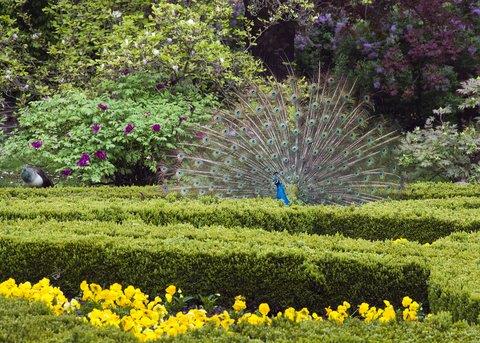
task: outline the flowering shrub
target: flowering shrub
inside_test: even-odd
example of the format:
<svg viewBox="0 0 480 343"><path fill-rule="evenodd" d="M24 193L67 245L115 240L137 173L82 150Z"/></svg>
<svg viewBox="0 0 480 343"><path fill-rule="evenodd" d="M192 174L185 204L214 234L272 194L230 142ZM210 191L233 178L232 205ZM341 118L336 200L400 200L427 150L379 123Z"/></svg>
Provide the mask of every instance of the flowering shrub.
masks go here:
<svg viewBox="0 0 480 343"><path fill-rule="evenodd" d="M120 93L112 91L111 98L90 96L80 91L71 91L56 95L46 100L31 103L19 116L19 126L13 136L6 140L2 153L3 164L7 166L9 161L16 160L41 165L59 180L73 180L93 183L104 182L114 182L118 184L152 182L158 165L181 139L193 139L187 135L185 128L188 124L204 120L210 115L209 110L217 103L212 96L204 96L192 90L185 89L175 94L165 91L159 94L154 91L155 80L151 80L150 94L131 94L130 89L122 89ZM122 84L126 84L133 79L128 78Z"/></svg>
<svg viewBox="0 0 480 343"><path fill-rule="evenodd" d="M459 96L454 92L461 81L477 74L480 63L480 6L474 1L421 0L383 1L323 1L318 3L317 14L312 21L301 21L295 42L299 65L304 70L312 71L318 66L318 61L342 74L347 74L357 78L365 92L373 92L377 113L390 115L392 119L397 120L407 128L422 124L432 110L451 102L459 102ZM469 114L465 112L458 115L470 119Z"/></svg>
<svg viewBox="0 0 480 343"><path fill-rule="evenodd" d="M210 325L227 330L237 325L271 325L273 321L285 320L296 323L307 321L320 321L324 318L316 313L312 313L306 308L299 310L289 307L283 312L278 312L276 316L269 317L271 307L266 303L261 303L255 312L245 312L246 306L245 298L240 296L236 297L232 312L225 309L216 308L214 312L219 313L208 313L201 305L183 309L175 314L173 310L176 302L184 303L184 297L178 289L172 284L165 289L165 303L159 295L152 300L138 288L129 285L124 290L120 284L113 284L107 289L103 289L100 285L83 281L80 287L82 294L81 300L73 299L69 301L57 287L51 286L48 279L44 278L33 286L28 282L17 285L13 279L0 283L0 296L9 297L15 297L44 302L57 316L66 313L73 313L95 326L114 326L131 333L142 341L154 340L166 336L175 336ZM385 309L371 307L366 302L358 306L358 311L365 323L371 323L375 321L385 324L397 320L397 314L389 301L384 300ZM326 318L340 325L351 316L348 312L352 305L345 301L335 309L326 308ZM420 305L407 296L402 299L403 311L403 321L415 321L419 319L418 313L421 309Z"/></svg>
<svg viewBox="0 0 480 343"><path fill-rule="evenodd" d="M438 125L434 125L434 117L428 119L425 128L421 129L417 127L412 132L408 132L402 140L399 149L399 162L406 172L410 180L421 179L426 180L469 181L480 181L480 137L475 126L470 126L461 131L457 129L457 126L448 122L443 122Z"/></svg>

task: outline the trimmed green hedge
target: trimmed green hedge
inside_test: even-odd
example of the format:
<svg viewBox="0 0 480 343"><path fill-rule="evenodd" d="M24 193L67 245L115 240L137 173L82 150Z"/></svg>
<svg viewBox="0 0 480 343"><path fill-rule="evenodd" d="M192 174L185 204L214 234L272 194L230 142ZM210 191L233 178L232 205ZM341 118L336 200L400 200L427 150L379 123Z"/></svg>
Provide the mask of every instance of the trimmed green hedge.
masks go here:
<svg viewBox="0 0 480 343"><path fill-rule="evenodd" d="M16 299L7 299L0 296L0 342L13 343L48 342L52 343L56 342L101 343L138 343L138 340L132 336L114 328L104 328L100 329L82 321L75 317L66 315L62 316L55 316L43 303Z"/></svg>
<svg viewBox="0 0 480 343"><path fill-rule="evenodd" d="M478 183L459 184L446 182L417 182L409 185L399 193L391 195L400 199L422 199L443 198L460 197L458 196L467 197L480 197L480 184Z"/></svg>
<svg viewBox="0 0 480 343"><path fill-rule="evenodd" d="M421 242L431 242L457 231L464 231L468 232L480 230L480 198L469 197L445 199L409 200L370 203L359 207L321 206L294 206L286 207L276 201L269 199L225 200L220 201L210 198L191 200L170 201L162 199L151 199L139 200L116 197L110 199L94 197L72 196L52 197L33 197L29 199L0 199L0 220L27 219L43 218L63 221L74 220L92 220L120 222L133 218L138 218L149 224L162 225L181 223L190 223L197 227L213 225L259 228L271 231L305 232L319 234L331 234L340 233L346 236L373 240L394 239L401 237Z"/></svg>
<svg viewBox="0 0 480 343"><path fill-rule="evenodd" d="M298 324L285 321L277 322L271 327L243 325L228 332L209 327L172 338L159 339L158 342L243 342L255 340L260 341L290 342L294 341L341 342L371 342L388 341L405 342L409 341L420 342L477 342L480 335L480 327L476 325L469 325L463 322L454 323L451 317L446 313L432 316L425 322L402 323L385 325L377 324L366 324L357 320L347 320L342 327L328 321L316 322L303 322ZM134 337L115 328L105 328L99 329L81 321L72 316L53 316L45 306L40 303L0 297L0 341L12 343L41 342L61 343L68 342L89 343L120 342L139 343Z"/></svg>
<svg viewBox="0 0 480 343"><path fill-rule="evenodd" d="M380 304L385 297L398 303L406 294L427 304L427 281L429 273L426 263L416 244L406 247L391 242L374 244L361 240L346 239L342 237L323 237L304 235L293 235L246 229L241 230L216 227L197 229L190 225L180 224L163 227L150 226L137 222L130 222L120 225L107 222L61 222L20 221L0 223L0 278L14 277L20 281L33 281L60 273L58 284L71 295L78 293L81 281L97 282L105 285L117 282L134 285L151 294L162 293L166 284L175 283L188 294L198 293L205 294L221 293L226 305L230 306L234 296L241 294L246 296L251 306L267 301L276 310L293 305L319 311L329 305L336 305L346 300L356 303L367 301Z"/></svg>
<svg viewBox="0 0 480 343"><path fill-rule="evenodd" d="M171 194L165 197L159 186L126 186L120 187L98 186L96 187L57 187L45 189L41 189L22 187L8 187L4 188L0 187L0 199L15 198L23 199L35 197L93 197L101 199L123 198L128 199L151 199L158 198L175 199L178 195ZM474 183L464 184L460 184L444 182L418 182L407 185L402 191L392 191L386 194L387 197L404 200L414 200L444 198L459 197L480 197L480 184ZM206 198L212 199L211 196Z"/></svg>

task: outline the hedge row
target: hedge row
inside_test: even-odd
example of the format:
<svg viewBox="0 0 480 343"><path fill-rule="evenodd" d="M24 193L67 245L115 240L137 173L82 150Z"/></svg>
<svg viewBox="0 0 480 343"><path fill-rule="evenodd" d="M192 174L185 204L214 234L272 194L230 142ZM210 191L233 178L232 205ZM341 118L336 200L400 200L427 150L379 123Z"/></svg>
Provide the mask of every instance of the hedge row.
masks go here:
<svg viewBox="0 0 480 343"><path fill-rule="evenodd" d="M157 198L176 199L177 195L171 194L165 197L159 186L129 186L119 187L99 186L97 187L59 187L44 189L35 189L23 187L9 188L0 188L0 199L15 198L25 199L33 197L40 197L44 198L53 197L92 197L102 199L122 198L127 199L155 199ZM388 197L405 200L447 198L462 196L463 197L480 197L480 184L475 183L467 184L460 184L444 182L417 182L406 186L402 191L391 191L385 195ZM211 199L211 197L206 198Z"/></svg>
<svg viewBox="0 0 480 343"><path fill-rule="evenodd" d="M221 292L226 302L238 294L246 295L252 306L267 300L275 309L293 305L317 310L329 305L337 304L345 299L357 303L364 301L377 303L386 298L398 300L407 295L419 300L435 311L449 310L456 319L466 319L472 322L479 320L480 308L480 233L457 233L428 245L411 242L372 242L335 236L321 236L218 227L197 229L187 224L176 224L163 227L151 226L134 220L118 224L107 222L64 222L33 220L0 222L0 277L4 278L12 276L20 280L36 280L46 276L59 276L58 283L71 294L78 292L78 286L83 279L104 284L119 282L136 285L150 293L158 293L168 284L174 282L188 293L200 293L207 294Z"/></svg>
<svg viewBox="0 0 480 343"><path fill-rule="evenodd" d="M163 199L169 201L176 201L183 198L177 194L171 193L166 195L158 186L126 186L120 187L99 186L95 187L62 187L48 188L8 187L4 188L0 187L0 199L29 199L33 197L46 198L78 198L87 197L100 200L113 198L142 200L151 199ZM434 199L458 197L480 197L480 184L475 183L467 184L460 184L444 182L420 182L407 185L402 191L390 191L385 194L385 200L393 199L404 200L415 200ZM223 200L214 196L201 196L196 199L205 202L219 202ZM188 199L193 198L190 195Z"/></svg>
<svg viewBox="0 0 480 343"><path fill-rule="evenodd" d="M346 236L371 240L394 239L401 237L421 242L431 242L457 231L464 231L468 232L480 230L480 198L470 197L463 197L448 199L409 200L371 203L360 207L318 206L294 206L286 207L276 201L267 199L225 200L216 202L210 199L171 202L163 199L134 200L121 198L103 199L65 196L59 197L20 199L0 199L0 220L45 218L63 221L74 220L92 220L120 222L133 218L138 218L149 224L162 225L181 223L189 223L197 227L213 225L259 228L272 231L302 232L320 234L331 234L340 233Z"/></svg>
<svg viewBox="0 0 480 343"><path fill-rule="evenodd" d="M427 321L384 325L378 324L367 325L359 320L351 320L340 326L328 321L316 322L303 322L298 324L289 322L278 322L272 327L246 325L227 332L222 330L207 328L171 338L160 339L161 342L233 342L260 341L290 342L294 341L323 342L384 342L388 341L405 342L477 342L480 335L480 327L476 325L469 325L463 322L455 322L445 313L430 317ZM67 342L90 343L137 343L138 341L132 336L114 328L97 328L87 323L83 323L72 316L53 316L43 304L39 303L13 299L7 299L0 297L0 341L12 343L40 342L61 343Z"/></svg>
<svg viewBox="0 0 480 343"><path fill-rule="evenodd" d="M232 342L261 341L290 342L294 341L343 342L370 342L389 341L404 342L408 341L421 342L477 342L480 335L480 327L476 325L469 325L463 322L455 322L445 313L430 317L427 321L384 325L378 324L367 325L359 320L351 320L340 326L328 321L316 322L303 322L298 324L289 322L277 322L273 327L255 326L244 326L230 330L228 334L222 330L208 328L171 338L166 338L158 341L165 342ZM62 343L67 342L90 343L107 343L112 342L129 343L139 342L132 336L114 328L96 328L89 324L83 323L72 316L53 316L43 304L14 299L7 299L0 297L0 341L12 343L41 342Z"/></svg>
<svg viewBox="0 0 480 343"><path fill-rule="evenodd" d="M83 322L72 316L54 316L48 308L42 303L16 299L7 299L0 296L0 342L13 343L46 342L56 343L65 342L90 343L139 343L133 336L124 333L118 329L110 328L99 329L89 324Z"/></svg>
<svg viewBox="0 0 480 343"><path fill-rule="evenodd" d="M167 284L175 283L187 294L206 294L221 293L226 305L230 306L233 298L239 294L245 295L253 307L267 301L276 311L292 305L319 311L329 305L336 305L347 299L353 303L367 302L380 304L384 298L400 301L406 294L427 304L427 281L429 274L425 258L421 255L417 244L403 246L393 243L372 243L340 237L325 237L271 233L261 230L240 230L217 227L198 229L186 224L179 224L162 227L150 226L137 222L118 224L107 222L63 222L17 221L0 223L0 278L14 277L20 281L35 281L45 276L59 276L57 283L71 295L76 295L82 279L107 285L116 282L135 285L151 294L161 293Z"/></svg>
<svg viewBox="0 0 480 343"><path fill-rule="evenodd" d="M405 189L398 193L392 193L391 196L402 199L423 199L444 198L459 197L457 196L468 197L480 197L480 183L474 183L462 184L443 182L419 182L408 185Z"/></svg>

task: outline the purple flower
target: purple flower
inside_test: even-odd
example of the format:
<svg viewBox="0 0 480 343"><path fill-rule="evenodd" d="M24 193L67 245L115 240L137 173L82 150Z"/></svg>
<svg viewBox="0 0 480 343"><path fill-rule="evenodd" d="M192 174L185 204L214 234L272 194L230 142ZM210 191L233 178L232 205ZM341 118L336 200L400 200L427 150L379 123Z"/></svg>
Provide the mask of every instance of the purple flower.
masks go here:
<svg viewBox="0 0 480 343"><path fill-rule="evenodd" d="M187 121L188 117L185 115L183 115L179 117L180 124L181 123L182 123L186 121Z"/></svg>
<svg viewBox="0 0 480 343"><path fill-rule="evenodd" d="M331 25L333 24L332 17L331 13L325 13L327 14L322 14L317 18L316 22L321 25Z"/></svg>
<svg viewBox="0 0 480 343"><path fill-rule="evenodd" d="M164 82L160 82L156 84L155 89L159 92L160 92L167 88L168 84L169 83Z"/></svg>
<svg viewBox="0 0 480 343"><path fill-rule="evenodd" d="M99 150L95 152L95 156L99 159L101 160L105 160L107 158L107 154L106 152L102 150Z"/></svg>
<svg viewBox="0 0 480 343"><path fill-rule="evenodd" d="M480 16L480 7L475 7L471 9L471 13L476 15Z"/></svg>
<svg viewBox="0 0 480 343"><path fill-rule="evenodd" d="M89 165L90 161L90 155L87 153L82 153L81 157L80 158L77 162L77 166L81 167L85 167L85 166Z"/></svg>
<svg viewBox="0 0 480 343"><path fill-rule="evenodd" d="M161 129L161 125L157 123L158 124L153 124L151 127L152 131L155 132L159 132Z"/></svg>
<svg viewBox="0 0 480 343"><path fill-rule="evenodd" d="M100 130L101 129L101 125L97 123L94 123L91 127L91 129L93 133L93 134L97 134Z"/></svg>
<svg viewBox="0 0 480 343"><path fill-rule="evenodd" d="M475 46L470 46L468 49L468 51L470 55L474 55L476 53L477 49Z"/></svg>
<svg viewBox="0 0 480 343"><path fill-rule="evenodd" d="M379 89L381 86L381 84L379 80L375 80L373 84L373 85L375 89Z"/></svg>
<svg viewBox="0 0 480 343"><path fill-rule="evenodd" d="M135 126L133 125L135 124L129 123L125 126L124 131L124 132L126 135L130 133L134 130Z"/></svg>
<svg viewBox="0 0 480 343"><path fill-rule="evenodd" d="M64 169L63 169L61 173L62 175L67 177L71 175L73 172L74 171L70 168L66 168Z"/></svg>
<svg viewBox="0 0 480 343"><path fill-rule="evenodd" d="M296 34L294 38L294 45L296 49L301 51L303 50L309 45L310 41L308 37L302 34Z"/></svg>
<svg viewBox="0 0 480 343"><path fill-rule="evenodd" d="M200 140L202 140L206 135L206 133L201 131L197 131L195 134L195 137Z"/></svg>
<svg viewBox="0 0 480 343"><path fill-rule="evenodd" d="M109 107L108 104L104 103L100 103L96 106L101 110L104 111L108 110Z"/></svg>
<svg viewBox="0 0 480 343"><path fill-rule="evenodd" d="M37 141L33 141L31 144L32 147L37 150L41 148L43 144L44 143L40 140L35 140Z"/></svg>

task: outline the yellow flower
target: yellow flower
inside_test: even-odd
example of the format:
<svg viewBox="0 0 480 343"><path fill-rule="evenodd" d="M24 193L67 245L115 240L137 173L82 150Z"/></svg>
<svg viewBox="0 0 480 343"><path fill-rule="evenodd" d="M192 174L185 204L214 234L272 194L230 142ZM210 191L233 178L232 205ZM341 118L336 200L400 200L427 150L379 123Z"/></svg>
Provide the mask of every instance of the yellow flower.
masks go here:
<svg viewBox="0 0 480 343"><path fill-rule="evenodd" d="M175 285L171 285L166 288L166 293L171 295L173 296L176 292L176 287Z"/></svg>
<svg viewBox="0 0 480 343"><path fill-rule="evenodd" d="M362 304L357 307L359 307L359 311L360 315L364 316L365 314L369 309L369 304L364 302L363 304L362 302Z"/></svg>
<svg viewBox="0 0 480 343"><path fill-rule="evenodd" d="M414 312L418 311L418 310L420 306L416 301L414 301L409 305L409 309L412 311L416 311Z"/></svg>
<svg viewBox="0 0 480 343"><path fill-rule="evenodd" d="M402 301L402 305L403 307L407 307L412 303L412 299L410 297L406 296L405 296Z"/></svg>
<svg viewBox="0 0 480 343"><path fill-rule="evenodd" d="M246 302L244 297L239 295L235 297L235 302L233 306L232 306L235 311L238 312L239 312L245 309L246 307Z"/></svg>
<svg viewBox="0 0 480 343"><path fill-rule="evenodd" d="M167 293L166 295L165 293L165 297L168 303L172 302L172 300L173 296L171 294Z"/></svg>
<svg viewBox="0 0 480 343"><path fill-rule="evenodd" d="M270 308L268 304L267 303L263 303L259 305L259 312L264 316L265 316L270 312Z"/></svg>

